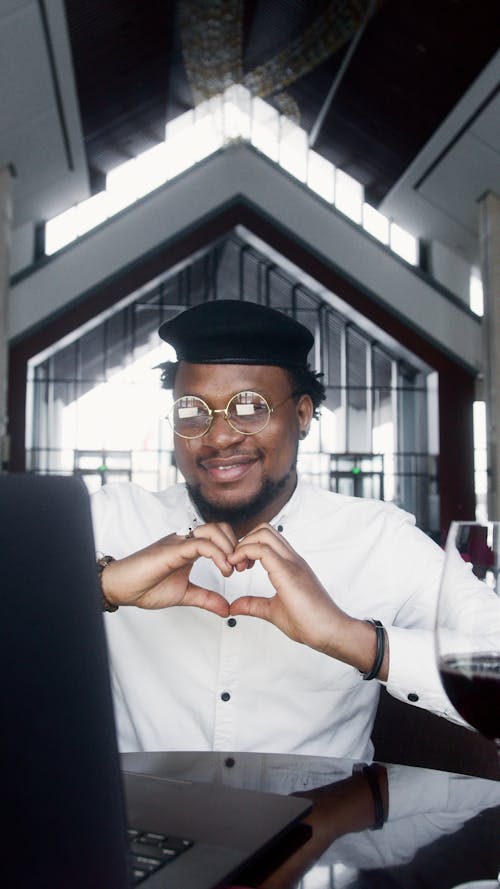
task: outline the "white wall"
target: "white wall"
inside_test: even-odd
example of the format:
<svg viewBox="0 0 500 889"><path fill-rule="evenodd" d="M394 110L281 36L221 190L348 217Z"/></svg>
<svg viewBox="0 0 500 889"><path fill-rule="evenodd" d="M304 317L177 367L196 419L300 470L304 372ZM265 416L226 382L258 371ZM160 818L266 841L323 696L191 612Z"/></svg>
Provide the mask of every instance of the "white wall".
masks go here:
<svg viewBox="0 0 500 889"><path fill-rule="evenodd" d="M468 262L439 242L433 241L430 246L430 270L435 279L463 301L465 305L469 307L469 297L471 268Z"/></svg>

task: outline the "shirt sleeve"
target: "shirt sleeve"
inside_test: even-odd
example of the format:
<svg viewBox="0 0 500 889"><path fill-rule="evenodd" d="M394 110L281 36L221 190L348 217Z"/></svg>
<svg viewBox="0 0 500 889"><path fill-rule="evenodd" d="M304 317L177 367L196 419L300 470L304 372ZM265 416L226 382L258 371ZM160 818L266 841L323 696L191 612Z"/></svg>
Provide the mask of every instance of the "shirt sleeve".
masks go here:
<svg viewBox="0 0 500 889"><path fill-rule="evenodd" d="M394 574L403 594L391 624L386 627L389 645L389 672L386 686L389 693L397 698L428 710L462 725L467 725L450 703L442 687L437 665L435 643L435 625L439 590L444 562L444 551L418 529L408 524L401 526L393 542L397 557ZM454 613L444 617L454 632L467 634L474 620L475 632L487 638L491 633L491 627L500 625L500 600L482 583L477 580L466 563L457 559L453 583L456 593Z"/></svg>
<svg viewBox="0 0 500 889"><path fill-rule="evenodd" d="M464 722L452 706L444 692L436 665L434 635L432 630L424 629L408 629L394 626L386 628L389 642L390 662L389 674L386 686L389 693L398 699L425 709L463 725Z"/></svg>
<svg viewBox="0 0 500 889"><path fill-rule="evenodd" d="M114 483L102 486L91 498L91 505L96 549L107 555L111 555L115 558L122 558L177 530L171 516L159 496L132 483ZM186 523L183 511L179 510L179 521Z"/></svg>

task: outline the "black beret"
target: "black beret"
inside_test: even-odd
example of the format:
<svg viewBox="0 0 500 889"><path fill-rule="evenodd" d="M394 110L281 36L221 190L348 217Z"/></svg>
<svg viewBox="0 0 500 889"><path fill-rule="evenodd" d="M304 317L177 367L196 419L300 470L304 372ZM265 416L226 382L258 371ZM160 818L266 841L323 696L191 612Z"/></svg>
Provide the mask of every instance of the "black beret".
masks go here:
<svg viewBox="0 0 500 889"><path fill-rule="evenodd" d="M159 336L175 348L178 359L191 363L211 363L273 365L287 367L307 367L307 357L315 339L307 328L282 312L255 303L235 300L216 300L202 303L179 313L175 318L162 324L159 329Z"/></svg>

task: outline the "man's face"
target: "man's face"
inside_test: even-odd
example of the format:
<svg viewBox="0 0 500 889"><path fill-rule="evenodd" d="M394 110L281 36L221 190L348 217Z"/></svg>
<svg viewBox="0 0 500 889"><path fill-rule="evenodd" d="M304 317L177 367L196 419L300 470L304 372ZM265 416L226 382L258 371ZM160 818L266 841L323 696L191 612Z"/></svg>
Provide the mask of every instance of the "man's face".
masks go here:
<svg viewBox="0 0 500 889"><path fill-rule="evenodd" d="M175 378L174 398L187 395L199 396L213 409L224 409L232 396L241 391L249 390L263 394L271 408L283 402L271 416L266 429L254 435L245 435L232 428L221 414L216 414L208 433L196 439L185 439L174 435L177 464L185 479L192 498L206 521L228 521L242 535L261 521L269 521L289 499L296 485L296 460L299 434L308 430L312 414L312 403L308 395L286 400L294 389L284 368L268 366L192 364L181 362Z"/></svg>

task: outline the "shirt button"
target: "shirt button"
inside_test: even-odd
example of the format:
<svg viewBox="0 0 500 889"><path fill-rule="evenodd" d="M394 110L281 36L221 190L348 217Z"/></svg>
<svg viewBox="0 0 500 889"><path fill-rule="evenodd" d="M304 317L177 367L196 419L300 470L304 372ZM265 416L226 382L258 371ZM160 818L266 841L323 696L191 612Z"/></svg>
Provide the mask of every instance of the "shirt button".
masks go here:
<svg viewBox="0 0 500 889"><path fill-rule="evenodd" d="M232 757L227 757L225 761L225 766L229 768L231 768L235 766L235 759Z"/></svg>
<svg viewBox="0 0 500 889"><path fill-rule="evenodd" d="M279 524L277 527L277 531L280 533L282 533L284 529L282 524Z"/></svg>
<svg viewBox="0 0 500 889"><path fill-rule="evenodd" d="M410 702L416 702L420 699L419 698L418 694L414 693L409 693L407 697Z"/></svg>
<svg viewBox="0 0 500 889"><path fill-rule="evenodd" d="M237 622L237 621L234 617L227 619L227 624L229 627L233 627L236 626Z"/></svg>
<svg viewBox="0 0 500 889"><path fill-rule="evenodd" d="M231 695L227 692L223 692L221 695L221 697L222 701L226 702L230 700Z"/></svg>

